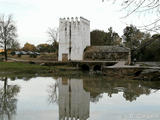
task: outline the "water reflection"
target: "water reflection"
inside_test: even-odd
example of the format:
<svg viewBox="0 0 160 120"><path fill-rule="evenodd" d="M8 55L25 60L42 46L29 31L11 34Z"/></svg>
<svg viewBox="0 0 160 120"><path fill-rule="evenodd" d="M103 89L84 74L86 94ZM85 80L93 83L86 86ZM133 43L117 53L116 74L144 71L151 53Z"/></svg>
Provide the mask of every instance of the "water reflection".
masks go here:
<svg viewBox="0 0 160 120"><path fill-rule="evenodd" d="M17 80L17 78L12 78L12 80L15 79L15 81L11 81L11 77L8 81L7 77L2 77L4 78L0 78L0 120L36 120L34 119L43 120L51 120L55 119L64 120L71 119L78 120L105 120L107 115L107 119L122 120L122 116L129 115L133 113L140 113L145 115L154 113L159 116L159 108L160 104L158 102L160 99L158 91L160 88L160 82L150 82L126 80L123 80L111 78L92 77L70 78L66 77L60 78L43 77L39 77L33 78L28 80L28 77ZM49 102L53 104L48 106L48 101L47 103L45 98L49 96ZM48 93L45 91L49 89ZM17 94L19 95L17 99ZM21 87L21 92L20 89L20 85Z"/></svg>
<svg viewBox="0 0 160 120"><path fill-rule="evenodd" d="M58 78L55 84L50 86L50 102L55 103L55 102L58 104L59 108L59 120L64 120L73 119L78 120L76 119L82 120L86 120L89 118L90 114L90 102L91 102L95 103L100 101L99 100L104 98L102 94L108 94L108 98L113 96L113 94L117 94L122 93L122 97L127 101L131 101L129 102L135 101L142 95L148 95L155 91L159 90L160 82L148 82L142 81L122 80L114 80L113 78L109 79L93 78L74 79L68 78Z"/></svg>
<svg viewBox="0 0 160 120"><path fill-rule="evenodd" d="M82 80L72 79L67 80L69 79L61 78L63 79L59 79L58 82L59 100L59 120L63 120L71 118L72 119L74 118L76 120L86 120L89 116L89 109L90 97L90 93L85 91L83 88L83 82Z"/></svg>
<svg viewBox="0 0 160 120"><path fill-rule="evenodd" d="M85 89L90 92L91 96L93 102L98 102L101 97L102 99L102 94L105 93L107 93L109 97L112 97L113 94L119 94L117 93L122 92L123 94L123 96L126 100L131 102L135 100L139 97L144 94L145 95L149 95L151 92L151 87L153 87L153 89L157 89L156 85L157 86L160 85L158 81L158 83L152 82L135 81L129 80L123 80L105 79L91 79L93 80L87 79L85 79L83 80L84 84L84 89Z"/></svg>
<svg viewBox="0 0 160 120"><path fill-rule="evenodd" d="M1 82L2 80L3 85L0 86L0 120L12 120L13 115L16 114L17 102L17 101L16 97L20 90L19 86L15 85L9 85L7 77L4 77L0 78Z"/></svg>

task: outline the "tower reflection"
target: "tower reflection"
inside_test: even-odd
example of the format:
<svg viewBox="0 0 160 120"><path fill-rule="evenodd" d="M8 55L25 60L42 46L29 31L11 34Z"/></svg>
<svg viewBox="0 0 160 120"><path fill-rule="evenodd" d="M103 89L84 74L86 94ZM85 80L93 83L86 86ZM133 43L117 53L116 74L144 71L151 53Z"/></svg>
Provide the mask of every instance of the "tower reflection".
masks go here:
<svg viewBox="0 0 160 120"><path fill-rule="evenodd" d="M83 88L83 80L77 79L70 79L60 78L58 81L58 87L59 97L58 101L59 107L59 120L67 120L71 119L78 120L87 120L89 117L90 98L90 93L85 91Z"/></svg>

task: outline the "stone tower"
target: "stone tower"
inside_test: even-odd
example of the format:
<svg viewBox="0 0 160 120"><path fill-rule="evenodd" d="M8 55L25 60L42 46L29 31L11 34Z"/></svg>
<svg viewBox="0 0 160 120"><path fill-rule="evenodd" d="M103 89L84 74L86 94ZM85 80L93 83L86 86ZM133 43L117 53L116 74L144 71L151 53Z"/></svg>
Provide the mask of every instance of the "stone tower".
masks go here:
<svg viewBox="0 0 160 120"><path fill-rule="evenodd" d="M90 21L82 17L79 18L79 21L77 17L74 19L75 18L71 18L71 21L69 18L65 19L66 18L62 19L60 17L59 24L59 48L58 61L78 60L83 60L83 55L84 49L88 46L90 46Z"/></svg>

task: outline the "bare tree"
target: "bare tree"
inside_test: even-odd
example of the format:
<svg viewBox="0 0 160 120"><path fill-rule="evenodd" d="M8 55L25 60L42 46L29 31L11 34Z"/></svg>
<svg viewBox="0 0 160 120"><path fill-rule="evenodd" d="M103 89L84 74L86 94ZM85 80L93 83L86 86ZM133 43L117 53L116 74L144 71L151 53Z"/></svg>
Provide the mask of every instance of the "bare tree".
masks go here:
<svg viewBox="0 0 160 120"><path fill-rule="evenodd" d="M133 13L137 13L143 15L144 15L148 14L147 18L152 20L151 21L149 24L147 24L139 27L142 29L148 30L149 31L156 32L160 30L160 23L159 25L160 21L160 0L106 0L107 1L113 1L115 5L116 1L118 4L119 2L122 7L122 11L127 11L127 14L122 18L125 18L132 15ZM154 15L154 17L149 16L149 14L152 15ZM105 1L105 0L101 0L104 1Z"/></svg>
<svg viewBox="0 0 160 120"><path fill-rule="evenodd" d="M48 28L47 33L49 36L49 42L54 43L52 42L57 42L58 40L58 29L54 28L56 29L52 28Z"/></svg>
<svg viewBox="0 0 160 120"><path fill-rule="evenodd" d="M7 62L7 50L9 46L10 46L12 41L15 40L16 36L17 38L16 29L15 22L13 20L12 15L7 16L3 15L1 16L0 17L0 48L1 46L4 50L5 59Z"/></svg>
<svg viewBox="0 0 160 120"><path fill-rule="evenodd" d="M9 48L13 51L21 49L20 48L20 43L16 40L12 40L14 41L11 41Z"/></svg>
<svg viewBox="0 0 160 120"><path fill-rule="evenodd" d="M49 41L52 45L54 48L57 55L58 57L58 29L54 28L56 29L52 28L48 28L47 34L49 35Z"/></svg>

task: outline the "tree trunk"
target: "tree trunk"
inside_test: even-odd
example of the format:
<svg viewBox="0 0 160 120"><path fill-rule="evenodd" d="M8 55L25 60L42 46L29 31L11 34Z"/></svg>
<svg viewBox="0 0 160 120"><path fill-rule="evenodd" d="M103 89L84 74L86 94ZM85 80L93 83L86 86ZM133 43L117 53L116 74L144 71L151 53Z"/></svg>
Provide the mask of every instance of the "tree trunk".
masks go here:
<svg viewBox="0 0 160 120"><path fill-rule="evenodd" d="M4 93L6 97L7 89L7 77L5 77L4 82Z"/></svg>
<svg viewBox="0 0 160 120"><path fill-rule="evenodd" d="M6 41L5 39L4 49L5 61L7 61L7 49L6 45Z"/></svg>

